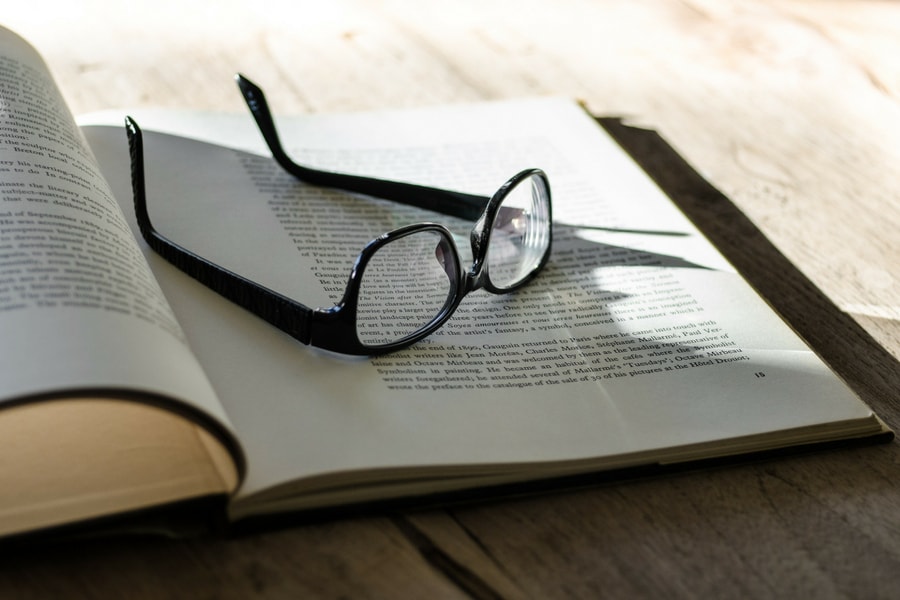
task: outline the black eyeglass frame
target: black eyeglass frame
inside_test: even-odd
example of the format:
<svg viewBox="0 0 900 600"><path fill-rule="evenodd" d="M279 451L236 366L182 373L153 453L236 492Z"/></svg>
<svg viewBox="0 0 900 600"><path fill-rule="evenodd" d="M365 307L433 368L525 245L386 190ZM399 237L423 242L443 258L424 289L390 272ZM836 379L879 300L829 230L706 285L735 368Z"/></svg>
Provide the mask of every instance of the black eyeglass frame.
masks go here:
<svg viewBox="0 0 900 600"><path fill-rule="evenodd" d="M136 217L141 234L151 248L177 268L219 294L256 315L304 344L347 355L376 355L402 349L428 336L446 322L469 292L482 288L494 294L509 293L525 285L537 275L550 258L553 226L548 226L546 250L536 266L512 286L500 288L492 284L487 266L487 253L491 232L502 202L511 190L528 178L534 177L545 193L548 225L553 222L549 182L541 169L525 169L509 179L489 198L399 182L314 170L294 164L282 150L275 158L284 168L283 160L303 170L302 180L388 199L399 191L400 201L456 216L471 216L474 202L480 203L480 210L470 236L473 260L472 268L465 270L460 262L458 249L449 230L442 225L430 222L413 224L385 233L369 242L355 260L342 299L332 307L311 308L216 264L161 235L152 224L147 207L142 131L134 120L128 116L126 125L131 161L132 184ZM390 343L374 345L361 342L357 329L358 293L366 265L377 250L392 241L423 231L439 233L445 251L449 250L458 275L443 307L429 323L408 336ZM269 131L261 128L270 148L277 137L272 123ZM255 105L254 115L263 108L268 112L264 101Z"/></svg>

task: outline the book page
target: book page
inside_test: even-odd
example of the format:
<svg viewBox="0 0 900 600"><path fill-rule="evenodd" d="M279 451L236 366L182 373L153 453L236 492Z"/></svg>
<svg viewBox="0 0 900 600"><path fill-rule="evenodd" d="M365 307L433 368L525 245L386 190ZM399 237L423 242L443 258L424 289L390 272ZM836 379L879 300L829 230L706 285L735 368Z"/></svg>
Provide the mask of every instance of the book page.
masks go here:
<svg viewBox="0 0 900 600"><path fill-rule="evenodd" d="M488 195L518 169L537 166L548 172L553 195L554 247L548 268L522 291L505 296L473 292L441 330L411 348L378 358L347 358L307 348L192 281L155 256L150 262L248 449L250 472L235 510L239 516L258 493L276 499L293 493L289 482L307 477L307 492L356 485L348 494L365 497L359 482L444 477L432 487L460 485L446 476L527 477L536 466L569 463L580 469L671 460L690 454L721 454L879 429L870 412L771 310L609 137L575 104L560 99L535 100L388 113L283 119L281 136L296 158L327 169L400 179ZM452 228L462 253L467 255L469 223L393 203L305 185L282 173L262 148L250 117L196 117L148 112L133 115L146 129L183 133L196 139L146 134L148 204L160 230L201 255L309 305L329 307L340 298L355 256L369 239L408 222L436 219ZM84 128L117 194L129 194L122 133L101 127Z"/></svg>
<svg viewBox="0 0 900 600"><path fill-rule="evenodd" d="M4 478L36 476L31 489L38 490L44 481L50 499L59 506L70 500L56 494L70 483L80 489L67 508L65 515L94 515L116 504L116 495L130 497L119 509L169 501L179 486L188 495L197 495L197 488L221 493L234 484L233 474L220 472L218 484L208 485L218 457L206 456L209 466L201 466L193 483L187 482L185 472L139 471L153 460L129 461L127 454L93 452L111 439L143 439L143 433L170 441L185 438L183 448L198 448L207 454L205 436L195 428L199 421L239 458L240 454L228 420L149 268L84 139L42 60L30 46L7 30L0 28L0 352L0 420L28 413L28 422L48 425L47 437L67 440L68 448L83 442L82 450L91 454L91 482L105 481L89 490L83 473L62 462L36 467L45 439L20 435L0 439ZM138 400L167 407L170 416L153 420L161 427L157 432L134 432L136 420L118 416L135 412L107 403L103 399ZM103 425L73 433L56 431L63 420L43 411L60 411L59 399L67 399L66 407L90 403L92 416L105 415ZM0 496L5 531L37 505L22 494ZM51 514L35 513L20 523L25 529ZM119 468L135 468L134 477L125 481L114 473ZM42 410L24 412L16 407L35 402ZM21 446L26 436L36 445L33 449ZM142 475L150 476L138 486L131 484ZM168 452L162 443L156 451Z"/></svg>
<svg viewBox="0 0 900 600"><path fill-rule="evenodd" d="M0 338L9 349L0 368L0 398L17 398L68 389L120 388L174 396L227 423L210 387L185 343L184 335L152 275L90 151L39 56L10 32L0 31L0 295Z"/></svg>

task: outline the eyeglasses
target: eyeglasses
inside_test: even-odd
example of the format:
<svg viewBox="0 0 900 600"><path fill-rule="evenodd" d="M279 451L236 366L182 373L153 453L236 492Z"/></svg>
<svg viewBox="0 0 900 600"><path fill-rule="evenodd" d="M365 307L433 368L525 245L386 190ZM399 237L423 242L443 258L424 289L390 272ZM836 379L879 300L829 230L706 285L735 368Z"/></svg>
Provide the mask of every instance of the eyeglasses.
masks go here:
<svg viewBox="0 0 900 600"><path fill-rule="evenodd" d="M407 347L436 331L454 312L464 297L479 288L498 295L515 291L535 277L549 259L551 243L551 206L549 182L540 169L526 169L507 180L491 198L405 183L312 169L293 162L282 148L267 104L260 88L238 74L237 83L277 163L303 182L342 189L395 201L475 221L470 237L474 264L466 271L451 233L444 225L426 222L404 226L377 237L365 246L353 265L342 299L333 307L311 308L201 257L160 234L152 224L147 207L142 136L139 126L130 117L125 120L131 156L132 187L138 227L150 247L180 270L303 343L339 353L357 355L377 355Z"/></svg>

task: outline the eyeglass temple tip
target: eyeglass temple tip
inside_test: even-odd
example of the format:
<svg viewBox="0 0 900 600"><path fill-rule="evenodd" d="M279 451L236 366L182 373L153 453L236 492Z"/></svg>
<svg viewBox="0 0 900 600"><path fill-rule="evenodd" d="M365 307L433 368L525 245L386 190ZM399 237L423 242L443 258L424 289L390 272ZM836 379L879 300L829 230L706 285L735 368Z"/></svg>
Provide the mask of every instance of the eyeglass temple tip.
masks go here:
<svg viewBox="0 0 900 600"><path fill-rule="evenodd" d="M140 135L140 129L138 126L136 121L130 116L126 115L124 120L125 122L126 131L129 136L134 135Z"/></svg>
<svg viewBox="0 0 900 600"><path fill-rule="evenodd" d="M135 168L135 163L142 162L143 158L142 145L142 132L136 121L130 116L125 116L125 127L129 148L133 172Z"/></svg>
<svg viewBox="0 0 900 600"><path fill-rule="evenodd" d="M235 73L234 79L244 97L247 102L256 101L264 96L263 95L261 88L241 73Z"/></svg>

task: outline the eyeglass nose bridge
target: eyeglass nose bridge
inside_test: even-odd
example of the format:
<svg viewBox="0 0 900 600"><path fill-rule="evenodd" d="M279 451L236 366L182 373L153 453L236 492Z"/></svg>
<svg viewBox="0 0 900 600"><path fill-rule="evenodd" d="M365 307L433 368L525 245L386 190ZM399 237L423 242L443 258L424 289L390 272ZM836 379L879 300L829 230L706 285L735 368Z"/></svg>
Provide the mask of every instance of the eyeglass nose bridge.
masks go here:
<svg viewBox="0 0 900 600"><path fill-rule="evenodd" d="M461 283L462 290L461 295L464 296L472 292L485 288L489 283L486 267L486 253L476 254L476 250L473 245L473 256L475 257L471 267L464 271Z"/></svg>

